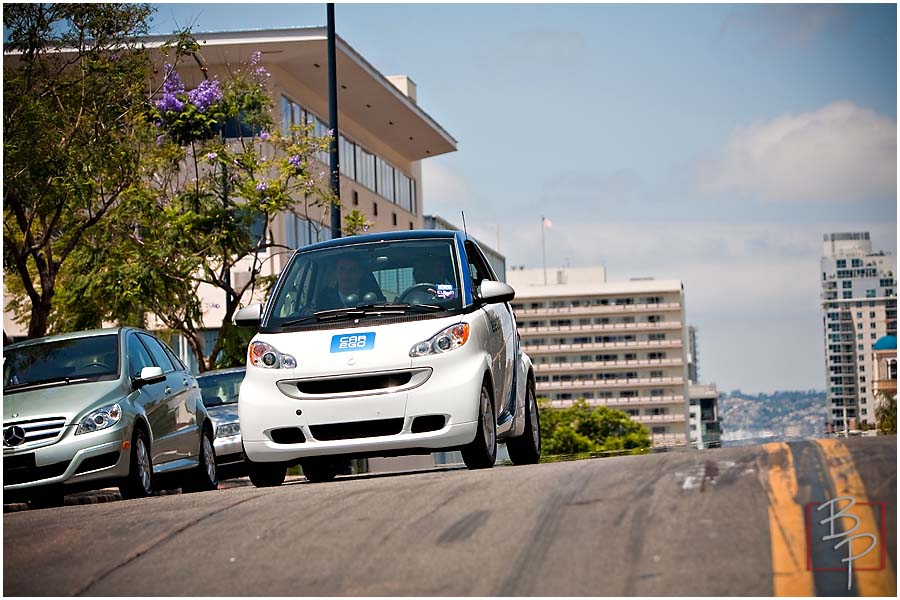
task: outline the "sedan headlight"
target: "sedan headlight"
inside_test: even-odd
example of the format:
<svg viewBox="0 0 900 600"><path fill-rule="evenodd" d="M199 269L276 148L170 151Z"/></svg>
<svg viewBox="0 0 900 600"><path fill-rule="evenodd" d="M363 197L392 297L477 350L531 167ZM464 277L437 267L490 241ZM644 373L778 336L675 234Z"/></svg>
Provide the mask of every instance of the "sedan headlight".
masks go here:
<svg viewBox="0 0 900 600"><path fill-rule="evenodd" d="M409 353L410 357L418 357L433 354L441 354L458 348L464 345L468 340L471 326L467 323L458 323L444 329L428 340L423 341L416 344L412 347Z"/></svg>
<svg viewBox="0 0 900 600"><path fill-rule="evenodd" d="M235 436L240 435L240 427L239 423L226 423L228 424L218 425L216 432L216 437L221 438Z"/></svg>
<svg viewBox="0 0 900 600"><path fill-rule="evenodd" d="M113 426L118 423L122 417L122 411L120 405L116 403L93 411L84 417L79 424L76 430L76 435L100 430Z"/></svg>
<svg viewBox="0 0 900 600"><path fill-rule="evenodd" d="M262 342L253 342L249 345L248 354L248 359L251 364L257 367L269 369L278 368L296 368L297 362L293 356L281 353L268 343Z"/></svg>

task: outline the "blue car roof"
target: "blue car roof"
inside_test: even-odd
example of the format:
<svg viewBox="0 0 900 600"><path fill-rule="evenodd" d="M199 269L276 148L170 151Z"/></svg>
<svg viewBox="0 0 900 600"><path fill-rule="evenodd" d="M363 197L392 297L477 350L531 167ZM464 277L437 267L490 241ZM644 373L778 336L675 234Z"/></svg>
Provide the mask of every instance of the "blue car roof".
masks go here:
<svg viewBox="0 0 900 600"><path fill-rule="evenodd" d="M337 247L383 241L389 241L442 238L449 239L458 238L464 241L464 233L450 230L408 230L406 231L383 232L339 238L304 246L299 251L317 250L324 248Z"/></svg>

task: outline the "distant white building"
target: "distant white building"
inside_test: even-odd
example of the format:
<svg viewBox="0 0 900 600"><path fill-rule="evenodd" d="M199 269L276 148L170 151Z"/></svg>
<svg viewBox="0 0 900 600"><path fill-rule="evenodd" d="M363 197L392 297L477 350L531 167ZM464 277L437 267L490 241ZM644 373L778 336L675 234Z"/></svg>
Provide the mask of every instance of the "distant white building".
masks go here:
<svg viewBox="0 0 900 600"><path fill-rule="evenodd" d="M543 269L507 270L507 281L517 292L512 304L524 348L534 362L537 395L549 399L553 405L563 407L582 397L593 406L608 406L625 411L649 430L655 446L689 443L687 331L685 320L683 287L680 281L644 279L607 283L605 268L584 268L549 269L545 286Z"/></svg>
<svg viewBox="0 0 900 600"><path fill-rule="evenodd" d="M691 444L699 449L720 447L722 440L722 429L718 411L719 393L715 384L701 384L692 382L689 386L689 404L690 424L689 424Z"/></svg>
<svg viewBox="0 0 900 600"><path fill-rule="evenodd" d="M822 302L824 317L825 355L827 378L827 414L826 431L841 431L854 428L859 423L875 426L875 409L873 347L877 340L887 335L896 336L896 259L892 254L873 250L869 232L825 233L821 268Z"/></svg>

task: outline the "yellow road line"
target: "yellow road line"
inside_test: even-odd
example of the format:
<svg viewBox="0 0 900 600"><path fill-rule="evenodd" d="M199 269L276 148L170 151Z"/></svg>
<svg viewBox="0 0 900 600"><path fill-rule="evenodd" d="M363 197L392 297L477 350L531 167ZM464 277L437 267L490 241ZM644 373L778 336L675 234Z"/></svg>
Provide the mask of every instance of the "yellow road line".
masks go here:
<svg viewBox="0 0 900 600"><path fill-rule="evenodd" d="M806 533L804 509L797 501L798 487L792 454L786 443L765 444L767 468L762 470L766 474L766 488L769 500L768 509L773 577L773 595L778 596L814 596L814 583L812 571L807 570L806 557Z"/></svg>
<svg viewBox="0 0 900 600"><path fill-rule="evenodd" d="M877 506L860 506L860 503L870 502L861 479L846 445L842 440L830 438L816 440L822 451L825 463L834 486L836 497L847 496L853 497L857 503L850 511L860 519L858 532L873 533L878 536L878 552L885 552L886 560L885 569L879 571L859 570L855 568L853 574L856 581L858 593L862 596L879 596L896 597L896 580L889 556L886 556L886 540L882 539L876 516ZM869 566L876 561L865 561L859 560L854 565Z"/></svg>

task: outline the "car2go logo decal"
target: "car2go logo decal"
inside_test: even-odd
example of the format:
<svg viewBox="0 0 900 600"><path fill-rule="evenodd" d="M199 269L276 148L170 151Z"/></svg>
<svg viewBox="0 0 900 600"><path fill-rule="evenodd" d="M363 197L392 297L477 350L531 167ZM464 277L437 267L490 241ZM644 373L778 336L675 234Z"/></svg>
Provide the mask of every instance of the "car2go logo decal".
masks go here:
<svg viewBox="0 0 900 600"><path fill-rule="evenodd" d="M346 335L336 335L332 337L330 351L332 353L370 350L374 348L375 332L362 333Z"/></svg>

